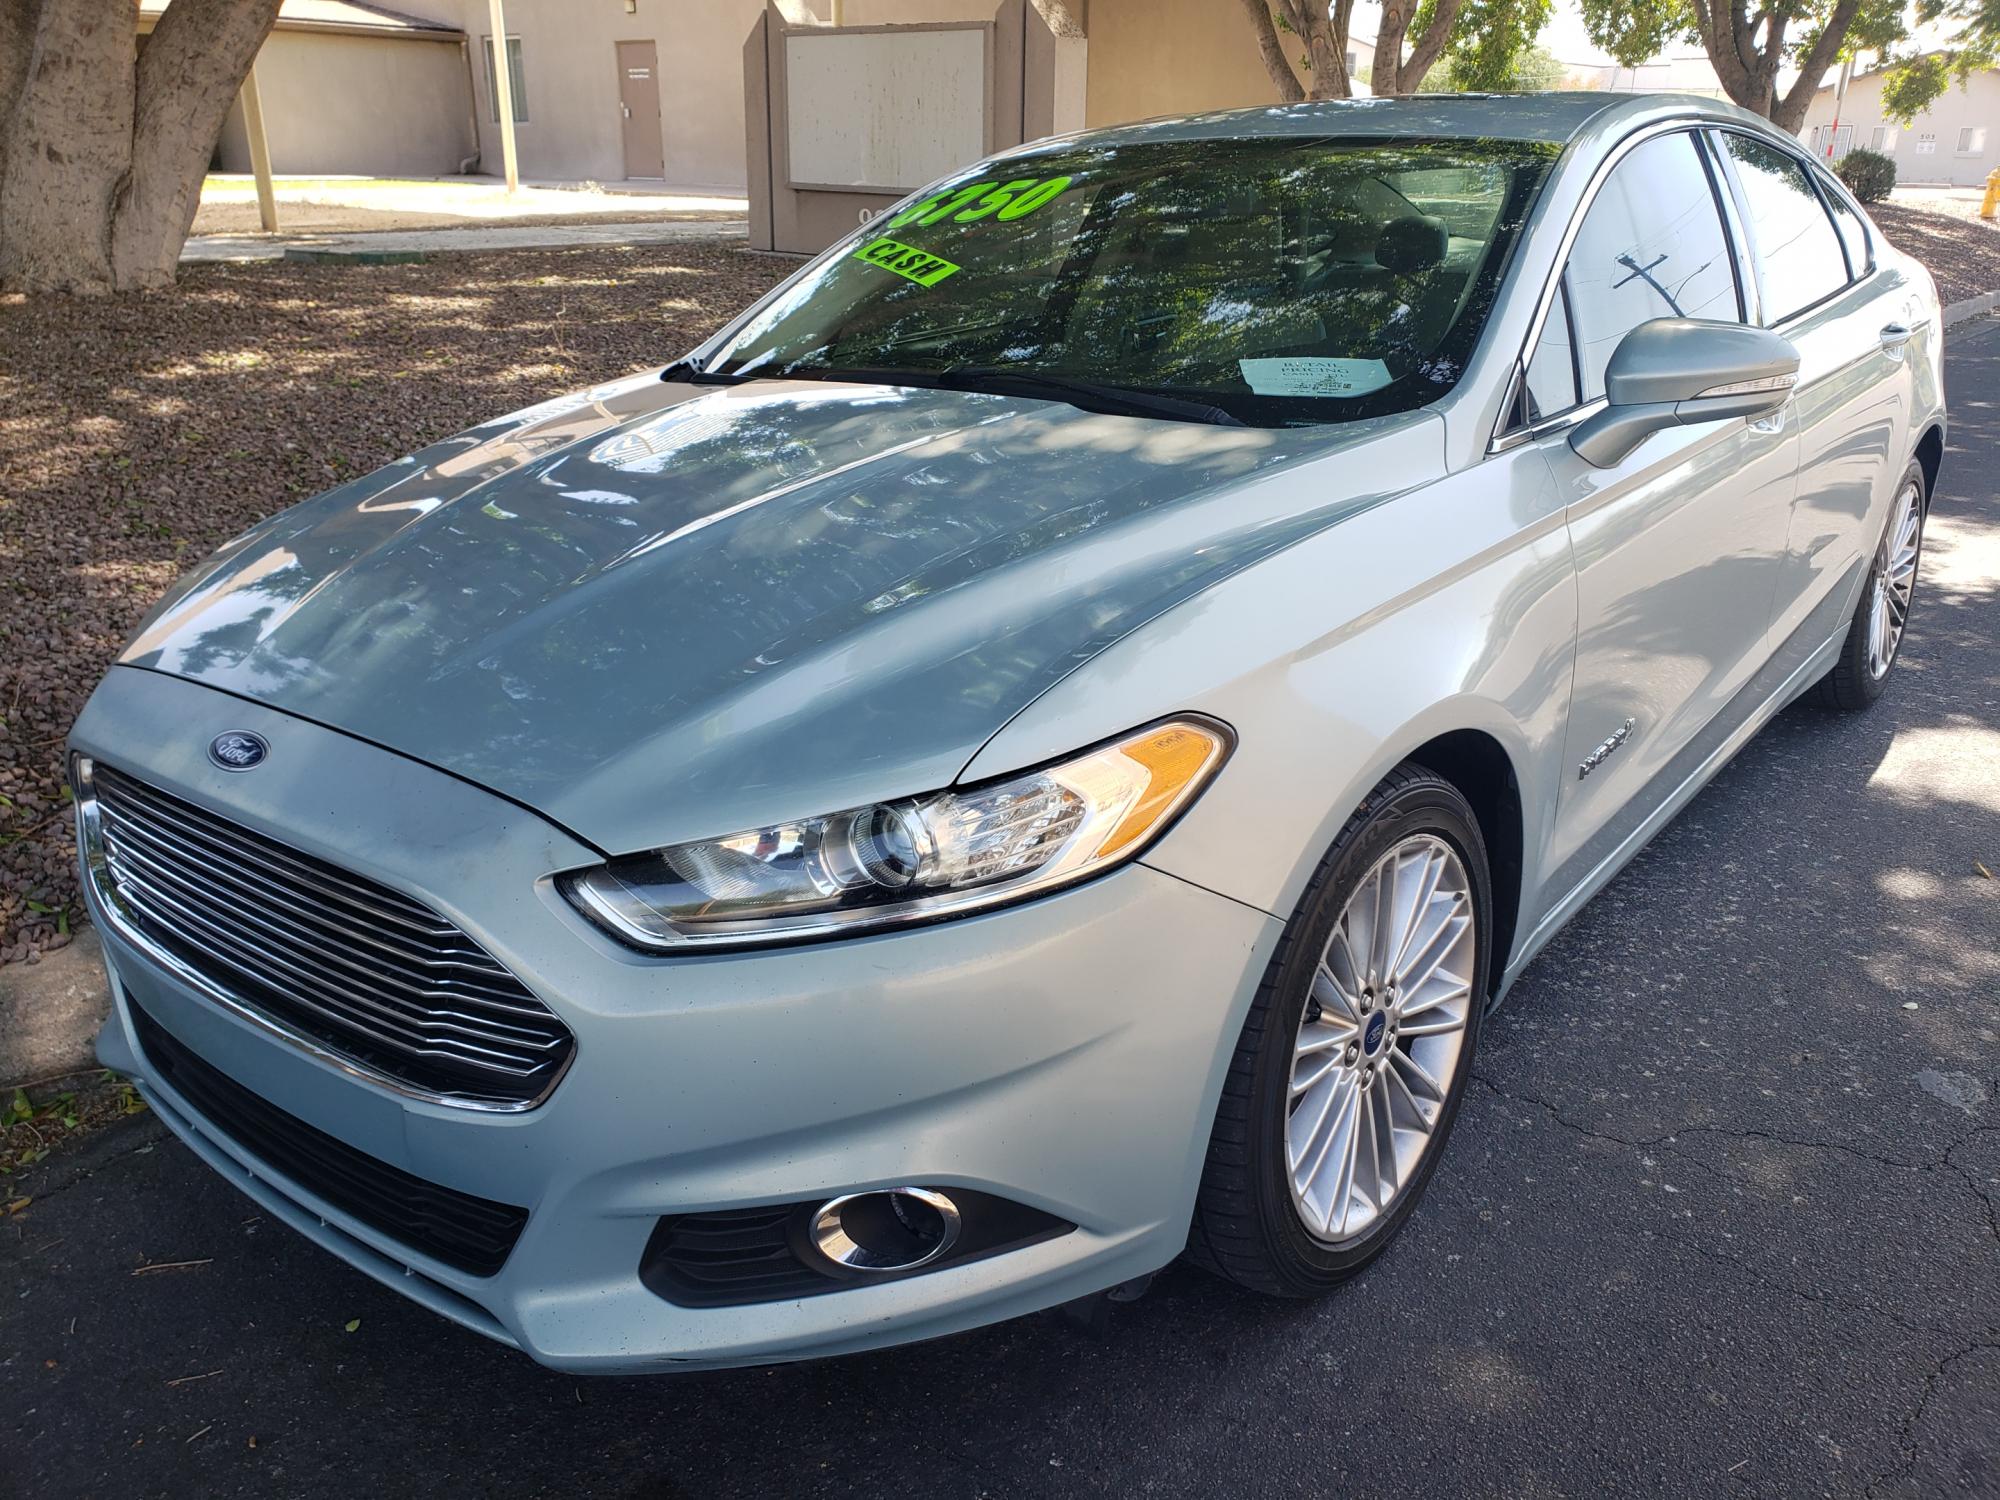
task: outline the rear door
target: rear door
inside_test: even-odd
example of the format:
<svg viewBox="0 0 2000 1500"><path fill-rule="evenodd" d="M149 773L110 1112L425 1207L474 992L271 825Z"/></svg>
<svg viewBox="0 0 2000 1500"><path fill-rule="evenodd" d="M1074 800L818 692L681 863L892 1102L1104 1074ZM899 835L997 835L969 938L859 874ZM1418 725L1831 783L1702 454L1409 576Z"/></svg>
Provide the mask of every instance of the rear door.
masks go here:
<svg viewBox="0 0 2000 1500"><path fill-rule="evenodd" d="M1912 445L1909 429L1913 395L1908 343L1921 318L1914 288L1897 272L1875 264L1871 231L1840 190L1800 155L1762 136L1720 128L1711 137L1745 229L1754 265L1753 303L1757 320L1787 337L1799 351L1802 365L1791 409L1802 448L1785 564L1773 600L1772 647L1780 661L1799 664L1845 626L1886 519L1892 493Z"/></svg>
<svg viewBox="0 0 2000 1500"><path fill-rule="evenodd" d="M1550 859L1554 894L1579 884L1663 802L1737 720L1746 686L1764 663L1771 599L1785 560L1797 445L1788 423L1729 419L1655 433L1615 467L1600 469L1580 459L1568 445L1573 419L1601 408L1606 362L1627 331L1653 318L1678 316L1739 322L1745 313L1738 262L1714 165L1697 133L1679 130L1643 138L1615 163L1585 208L1525 370L1530 440L1540 446L1564 497L1578 578L1578 639L1563 781Z"/></svg>

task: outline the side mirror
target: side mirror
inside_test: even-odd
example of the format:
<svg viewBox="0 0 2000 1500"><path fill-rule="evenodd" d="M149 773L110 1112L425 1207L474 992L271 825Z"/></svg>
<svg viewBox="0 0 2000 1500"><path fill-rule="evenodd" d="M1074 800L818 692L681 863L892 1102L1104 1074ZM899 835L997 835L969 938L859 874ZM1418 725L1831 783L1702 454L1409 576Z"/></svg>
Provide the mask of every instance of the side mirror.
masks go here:
<svg viewBox="0 0 2000 1500"><path fill-rule="evenodd" d="M1787 340L1768 330L1732 323L1674 318L1647 321L1628 332L1613 352L1606 368L1606 408L1577 426L1569 436L1573 451L1596 468L1619 463L1650 434L1670 427L1738 417L1755 418L1779 409L1789 397L1800 365L1797 350Z"/></svg>

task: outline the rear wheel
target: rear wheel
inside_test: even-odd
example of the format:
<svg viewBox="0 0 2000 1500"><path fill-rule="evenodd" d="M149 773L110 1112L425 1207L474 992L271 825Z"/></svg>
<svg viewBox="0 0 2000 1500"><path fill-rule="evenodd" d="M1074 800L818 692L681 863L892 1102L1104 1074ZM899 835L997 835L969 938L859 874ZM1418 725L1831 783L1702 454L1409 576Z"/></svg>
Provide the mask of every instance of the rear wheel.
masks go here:
<svg viewBox="0 0 2000 1500"><path fill-rule="evenodd" d="M1921 465L1911 462L1902 479L1839 659L1818 685L1818 697L1824 706L1850 711L1868 708L1880 697L1902 642L1914 599L1925 515L1925 479Z"/></svg>
<svg viewBox="0 0 2000 1500"><path fill-rule="evenodd" d="M1288 926L1242 1032L1219 1107L1190 1242L1191 1258L1248 1288L1275 1295L1314 1296L1356 1273L1384 1248L1422 1196L1452 1126L1469 1073L1487 984L1491 899L1486 854L1474 812L1451 782L1408 763L1386 778L1342 829Z"/></svg>

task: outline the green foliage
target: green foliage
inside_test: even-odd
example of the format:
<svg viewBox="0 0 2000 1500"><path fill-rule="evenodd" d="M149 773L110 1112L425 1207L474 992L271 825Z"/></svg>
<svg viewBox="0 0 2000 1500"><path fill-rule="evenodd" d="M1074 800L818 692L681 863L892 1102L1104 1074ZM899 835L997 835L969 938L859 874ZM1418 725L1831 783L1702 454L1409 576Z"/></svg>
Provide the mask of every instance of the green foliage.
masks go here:
<svg viewBox="0 0 2000 1500"><path fill-rule="evenodd" d="M1564 75L1563 65L1548 51L1538 45L1529 45L1513 58L1510 71L1497 76L1476 64L1467 70L1462 56L1449 52L1426 76L1420 86L1419 92L1527 93L1552 91L1560 88Z"/></svg>
<svg viewBox="0 0 2000 1500"><path fill-rule="evenodd" d="M1892 159L1874 151L1859 148L1850 151L1835 167L1836 173L1862 203L1870 203L1885 200L1895 185L1896 169Z"/></svg>
<svg viewBox="0 0 2000 1500"><path fill-rule="evenodd" d="M1417 92L1531 92L1555 87L1563 74L1559 63L1533 45L1553 10L1553 0L1466 0L1456 20L1444 54L1419 83ZM1407 32L1412 38L1424 35L1432 22L1436 0L1420 0Z"/></svg>
<svg viewBox="0 0 2000 1500"><path fill-rule="evenodd" d="M1684 0L1579 0L1585 26L1594 43L1625 67L1638 67L1663 52L1671 41L1700 41L1693 10Z"/></svg>
<svg viewBox="0 0 2000 1500"><path fill-rule="evenodd" d="M1907 126L1945 91L1951 80L1952 72L1950 61L1942 54L1933 53L1907 59L1892 66L1884 79L1881 94L1881 104L1884 114Z"/></svg>
<svg viewBox="0 0 2000 1500"><path fill-rule="evenodd" d="M1553 87L1560 79L1562 69L1551 55L1533 45L1552 12L1552 0L1466 0L1441 65L1448 80L1444 87L1461 92L1531 92Z"/></svg>

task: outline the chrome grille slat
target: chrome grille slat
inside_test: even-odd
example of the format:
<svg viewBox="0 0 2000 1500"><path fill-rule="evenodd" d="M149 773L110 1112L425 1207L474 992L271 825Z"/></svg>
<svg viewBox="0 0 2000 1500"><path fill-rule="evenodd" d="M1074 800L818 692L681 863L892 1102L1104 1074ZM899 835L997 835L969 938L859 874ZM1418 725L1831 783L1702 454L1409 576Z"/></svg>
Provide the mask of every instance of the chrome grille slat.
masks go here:
<svg viewBox="0 0 2000 1500"><path fill-rule="evenodd" d="M247 913L230 913L253 931L234 931L198 909L199 892L190 892L184 884L156 870L125 866L114 844L110 862L128 890L134 886L146 892L148 900L171 908L174 918L198 927L216 943L230 946L240 960L246 957L280 968L296 981L315 986L323 998L354 998L345 987L355 984L354 978L332 970L296 948L284 949L282 934L275 940L266 932L259 941L259 922ZM406 1026L427 1040L438 1040L434 1033L444 1031L490 1041L509 1040L531 1051L554 1044L554 1040L511 1027L502 1035L481 1026L479 1017L431 1008L393 996L379 996L358 1001L393 1023ZM444 1018L432 1024L431 1017Z"/></svg>
<svg viewBox="0 0 2000 1500"><path fill-rule="evenodd" d="M326 945L352 940L402 959L401 949L379 943L368 934L342 924L328 923L278 891L255 888L221 870L209 869L203 874L222 891L193 890L190 894L215 900L251 921L262 919L253 903L261 900L283 909L284 917L270 916L328 957L366 978L384 970L359 965ZM500 1014L536 1018L546 1016L546 1011L473 988L436 980L421 971L395 981L424 998L447 999L487 1007ZM106 821L106 845L118 856L172 877L176 869L171 850L163 849L160 839L118 817ZM234 899L220 899L225 892Z"/></svg>
<svg viewBox="0 0 2000 1500"><path fill-rule="evenodd" d="M353 906L363 915L408 926L422 936L435 940L464 937L456 929L429 911L415 910L385 887L372 892L345 879L330 876L305 863L305 859L247 829L239 829L187 805L186 812L158 801L160 795L127 778L117 777L117 799L108 804L115 815L122 810L130 818L138 808L182 829L188 836L210 844L215 854L234 859L249 859L330 898Z"/></svg>
<svg viewBox="0 0 2000 1500"><path fill-rule="evenodd" d="M130 902L158 924L171 927L185 924L209 944L207 956L250 978L260 978L260 969L279 968L288 982L287 997L294 1003L347 1026L381 1046L407 1056L451 1058L518 1075L530 1070L533 1062L481 1048L455 1046L369 1004L369 1014L356 1015L347 997L328 993L291 964L201 918L151 885L127 877L121 888Z"/></svg>
<svg viewBox="0 0 2000 1500"><path fill-rule="evenodd" d="M120 916L211 986L216 1000L273 1020L279 1033L325 1045L366 1074L422 1097L479 1108L524 1109L543 1099L574 1051L570 1031L514 975L454 924L417 900L97 763L78 797L87 859L99 872L98 885Z"/></svg>

